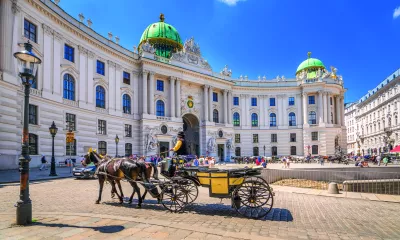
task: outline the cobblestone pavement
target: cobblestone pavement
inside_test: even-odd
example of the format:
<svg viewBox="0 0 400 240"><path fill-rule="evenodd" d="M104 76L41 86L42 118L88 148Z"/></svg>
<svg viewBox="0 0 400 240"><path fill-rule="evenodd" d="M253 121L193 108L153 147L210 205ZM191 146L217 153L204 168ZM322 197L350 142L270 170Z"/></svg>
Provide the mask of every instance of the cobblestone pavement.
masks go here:
<svg viewBox="0 0 400 240"><path fill-rule="evenodd" d="M217 199L208 197L208 188L200 188L199 196L195 203L183 213L169 213L153 199L146 199L141 210L136 208L136 202L130 205L126 203L120 205L117 200L110 197L110 186L106 185L103 195L102 204L94 205L98 192L98 180L85 180L61 179L34 183L30 185L31 197L33 204L34 217L38 219L38 223L30 227L17 230L28 233L31 240L33 236L40 239L44 237L39 234L45 229L53 229L53 233L49 230L45 232L54 239L65 237L80 239L88 230L93 238L104 238L106 233L118 239L132 235L134 239L144 238L199 239L208 239L217 238L232 239L236 238L249 239L265 238L290 239L400 239L400 204L392 203L301 194L285 192L276 192L273 209L264 220L255 220L243 218L230 208L230 201ZM18 185L0 185L0 215L3 221L0 225L0 238L9 237L13 233L23 239L26 235L16 232L14 228L9 228L9 220L15 213L14 204L18 198ZM132 191L128 183L123 183L124 194L129 196ZM82 228L60 225L61 223L85 226ZM104 227L103 232L98 228L92 229L87 227ZM116 234L107 233L108 229ZM61 230L66 235L59 235ZM106 227L114 224L114 228ZM117 231L121 225L123 230Z"/></svg>

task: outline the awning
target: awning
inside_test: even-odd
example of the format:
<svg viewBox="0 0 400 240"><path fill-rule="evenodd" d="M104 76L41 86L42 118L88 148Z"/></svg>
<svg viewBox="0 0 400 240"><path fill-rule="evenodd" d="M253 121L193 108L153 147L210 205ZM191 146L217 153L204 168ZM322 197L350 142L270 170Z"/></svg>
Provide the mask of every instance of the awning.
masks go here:
<svg viewBox="0 0 400 240"><path fill-rule="evenodd" d="M400 152L400 145L397 146L389 152L393 153L397 153Z"/></svg>

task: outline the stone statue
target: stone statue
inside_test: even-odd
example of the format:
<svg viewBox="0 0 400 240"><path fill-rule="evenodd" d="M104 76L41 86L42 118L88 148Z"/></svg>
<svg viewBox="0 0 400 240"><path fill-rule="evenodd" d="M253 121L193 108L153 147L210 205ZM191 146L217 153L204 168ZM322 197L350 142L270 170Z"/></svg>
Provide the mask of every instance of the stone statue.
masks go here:
<svg viewBox="0 0 400 240"><path fill-rule="evenodd" d="M262 81L266 81L266 76L264 75L262 79L264 80Z"/></svg>
<svg viewBox="0 0 400 240"><path fill-rule="evenodd" d="M153 129L151 129L149 133L147 135L147 146L146 146L148 151L155 150L157 146L158 142L158 141Z"/></svg>
<svg viewBox="0 0 400 240"><path fill-rule="evenodd" d="M239 78L242 82L243 79L243 76L241 74Z"/></svg>
<svg viewBox="0 0 400 240"><path fill-rule="evenodd" d="M228 140L226 144L227 149L233 149L234 147L232 138L228 139Z"/></svg>
<svg viewBox="0 0 400 240"><path fill-rule="evenodd" d="M322 76L322 70L319 68L316 73L316 77L319 78Z"/></svg>
<svg viewBox="0 0 400 240"><path fill-rule="evenodd" d="M330 77L330 72L329 74L328 70L324 69L326 70L323 71L322 78L326 78Z"/></svg>
<svg viewBox="0 0 400 240"><path fill-rule="evenodd" d="M211 152L215 152L216 146L216 141L214 137L210 137L208 141L207 148L208 151Z"/></svg>
<svg viewBox="0 0 400 240"><path fill-rule="evenodd" d="M185 54L182 50L175 53L172 53L172 59L182 62L183 62L185 58Z"/></svg>
<svg viewBox="0 0 400 240"><path fill-rule="evenodd" d="M248 76L246 75L245 74L244 78L247 82L248 79Z"/></svg>
<svg viewBox="0 0 400 240"><path fill-rule="evenodd" d="M280 81L280 77L279 74L276 78L277 81Z"/></svg>
<svg viewBox="0 0 400 240"><path fill-rule="evenodd" d="M284 76L285 75L282 75L281 80L284 81L286 80Z"/></svg>
<svg viewBox="0 0 400 240"><path fill-rule="evenodd" d="M155 51L154 47L150 44L148 40L146 42L141 45L141 50L145 52L148 52L154 54L155 52Z"/></svg>
<svg viewBox="0 0 400 240"><path fill-rule="evenodd" d="M228 65L225 65L221 72L219 73L222 75L226 76L231 77L232 73L233 72L229 69L228 71Z"/></svg>
<svg viewBox="0 0 400 240"><path fill-rule="evenodd" d="M191 39L186 40L184 44L184 48L186 52L191 53L196 55L201 56L200 48L198 44L196 43L195 42L193 37L189 38Z"/></svg>
<svg viewBox="0 0 400 240"><path fill-rule="evenodd" d="M331 66L330 69L331 67L331 74L332 78L336 78L337 76L336 72L337 74L337 69L335 67Z"/></svg>

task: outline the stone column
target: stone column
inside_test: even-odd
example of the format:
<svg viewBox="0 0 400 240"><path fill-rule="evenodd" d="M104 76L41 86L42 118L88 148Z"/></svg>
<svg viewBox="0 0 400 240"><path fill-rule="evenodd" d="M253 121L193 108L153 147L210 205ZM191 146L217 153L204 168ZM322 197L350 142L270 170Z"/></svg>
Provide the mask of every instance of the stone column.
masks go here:
<svg viewBox="0 0 400 240"><path fill-rule="evenodd" d="M170 98L169 96L170 100L170 117L175 117L175 77L170 77Z"/></svg>
<svg viewBox="0 0 400 240"><path fill-rule="evenodd" d="M223 92L223 105L224 119L223 119L225 124L229 123L228 122L228 101L227 103L228 97L227 99L228 90L224 89Z"/></svg>
<svg viewBox="0 0 400 240"><path fill-rule="evenodd" d="M209 110L209 121L212 122L213 122L213 88L211 85L209 88L209 102L208 100L209 106L208 105Z"/></svg>
<svg viewBox="0 0 400 240"><path fill-rule="evenodd" d="M331 96L329 92L327 92L327 121L330 125L332 121L331 115L331 111L330 98Z"/></svg>
<svg viewBox="0 0 400 240"><path fill-rule="evenodd" d="M0 3L0 70L9 73L13 73L13 69L12 64L13 60L12 49L13 25L14 18L13 9L13 2L9 0L2 0Z"/></svg>
<svg viewBox="0 0 400 240"><path fill-rule="evenodd" d="M94 59L95 55L93 52L89 51L88 50L88 54L87 73L87 88L86 86L87 92L87 100L89 104L93 104L94 102L94 84L93 80L94 66Z"/></svg>
<svg viewBox="0 0 400 240"><path fill-rule="evenodd" d="M43 70L42 77L43 75L43 83L42 88L44 92L46 92L51 93L52 85L52 76L51 76L53 68L52 65L52 55L53 33L53 29L52 29L48 26L44 24L42 25L44 34L43 35L43 56L42 60ZM83 74L80 74L80 84L82 84L82 77L85 78L87 77ZM81 59L80 63L83 68L82 63L86 63ZM86 90L85 86L80 90Z"/></svg>
<svg viewBox="0 0 400 240"><path fill-rule="evenodd" d="M296 123L297 125L301 125L303 124L302 111L301 112L302 107L300 106L302 106L301 101L301 96L300 94L296 94L295 104L297 112L296 115Z"/></svg>
<svg viewBox="0 0 400 240"><path fill-rule="evenodd" d="M154 77L155 73L154 72L150 72L149 87L149 113L150 115L154 115L155 113L154 93L155 89L155 82Z"/></svg>
<svg viewBox="0 0 400 240"><path fill-rule="evenodd" d="M307 117L308 104L307 103L308 93L304 92L302 94L303 98L303 102L302 106L303 108L303 124L308 124Z"/></svg>
<svg viewBox="0 0 400 240"><path fill-rule="evenodd" d="M54 31L53 53L53 94L59 95L63 96L61 94L61 71L60 67L61 55L61 42L63 38L61 34L57 32Z"/></svg>
<svg viewBox="0 0 400 240"><path fill-rule="evenodd" d="M323 92L323 113L324 113L323 117L323 121L324 123L328 123L328 99L327 101L328 94L327 92Z"/></svg>
<svg viewBox="0 0 400 240"><path fill-rule="evenodd" d="M340 108L340 98L338 94L335 98L336 102L335 103L336 111L335 116L336 114L336 124L340 124L341 123Z"/></svg>
<svg viewBox="0 0 400 240"><path fill-rule="evenodd" d="M135 114L139 114L139 103L138 105L139 99L139 73L135 71L133 71L132 74L132 78L133 82L132 87L133 85L133 95L134 93L133 100L133 113Z"/></svg>
<svg viewBox="0 0 400 240"><path fill-rule="evenodd" d="M232 116L233 118L232 114L233 116L232 109L232 105L233 99L232 92L230 89L228 92L228 123L231 124L232 124Z"/></svg>
<svg viewBox="0 0 400 240"><path fill-rule="evenodd" d="M324 123L323 122L323 101L322 96L323 92L322 91L318 91L318 124Z"/></svg>
<svg viewBox="0 0 400 240"><path fill-rule="evenodd" d="M208 106L209 105L208 102L209 99L208 94L208 90L209 86L208 85L204 85L203 88L204 92L203 90L204 105L203 103L204 109L204 121L208 121L209 120L208 113L209 113Z"/></svg>
<svg viewBox="0 0 400 240"><path fill-rule="evenodd" d="M344 111L344 97L342 94L340 97L340 108L341 112L340 116L341 120L341 126L345 126Z"/></svg>
<svg viewBox="0 0 400 240"><path fill-rule="evenodd" d="M176 79L176 117L179 118L181 117L181 81L180 79Z"/></svg>
<svg viewBox="0 0 400 240"><path fill-rule="evenodd" d="M142 92L143 96L142 99L143 103L142 110L143 114L148 114L148 76L149 72L147 71L143 71L142 74Z"/></svg>
<svg viewBox="0 0 400 240"><path fill-rule="evenodd" d="M87 82L86 84L87 74L87 70L86 66L87 60L86 61L87 57L88 50L81 46L78 46L79 52L79 70L80 74L79 75L79 101L82 102L86 103L87 99L87 93L86 95L87 88L86 90ZM49 71L46 69L44 69L44 72ZM46 47L45 43L44 46ZM49 73L46 74L49 75Z"/></svg>

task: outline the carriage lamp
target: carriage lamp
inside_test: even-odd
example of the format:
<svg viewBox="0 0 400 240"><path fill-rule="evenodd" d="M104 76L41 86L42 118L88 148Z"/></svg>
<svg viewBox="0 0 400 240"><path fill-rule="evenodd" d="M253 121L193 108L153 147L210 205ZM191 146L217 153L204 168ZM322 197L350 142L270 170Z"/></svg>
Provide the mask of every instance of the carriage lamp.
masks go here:
<svg viewBox="0 0 400 240"><path fill-rule="evenodd" d="M20 173L20 190L19 199L16 204L16 224L21 225L31 224L32 220L32 203L29 194L29 164L30 160L29 151L29 100L30 86L35 83L38 66L41 62L41 59L36 56L32 51L32 45L28 42L24 44L24 50L13 53L18 62L18 66L19 76L24 86L24 118L23 123L22 146L21 155L19 159Z"/></svg>
<svg viewBox="0 0 400 240"><path fill-rule="evenodd" d="M117 134L115 138L116 148L116 155L114 156L118 157L118 148L119 138Z"/></svg>
<svg viewBox="0 0 400 240"><path fill-rule="evenodd" d="M50 175L48 176L57 176L56 171L55 163L54 150L54 140L56 133L57 135L58 128L56 126L54 120L50 128L49 126L49 131L52 137L52 151L51 166Z"/></svg>

